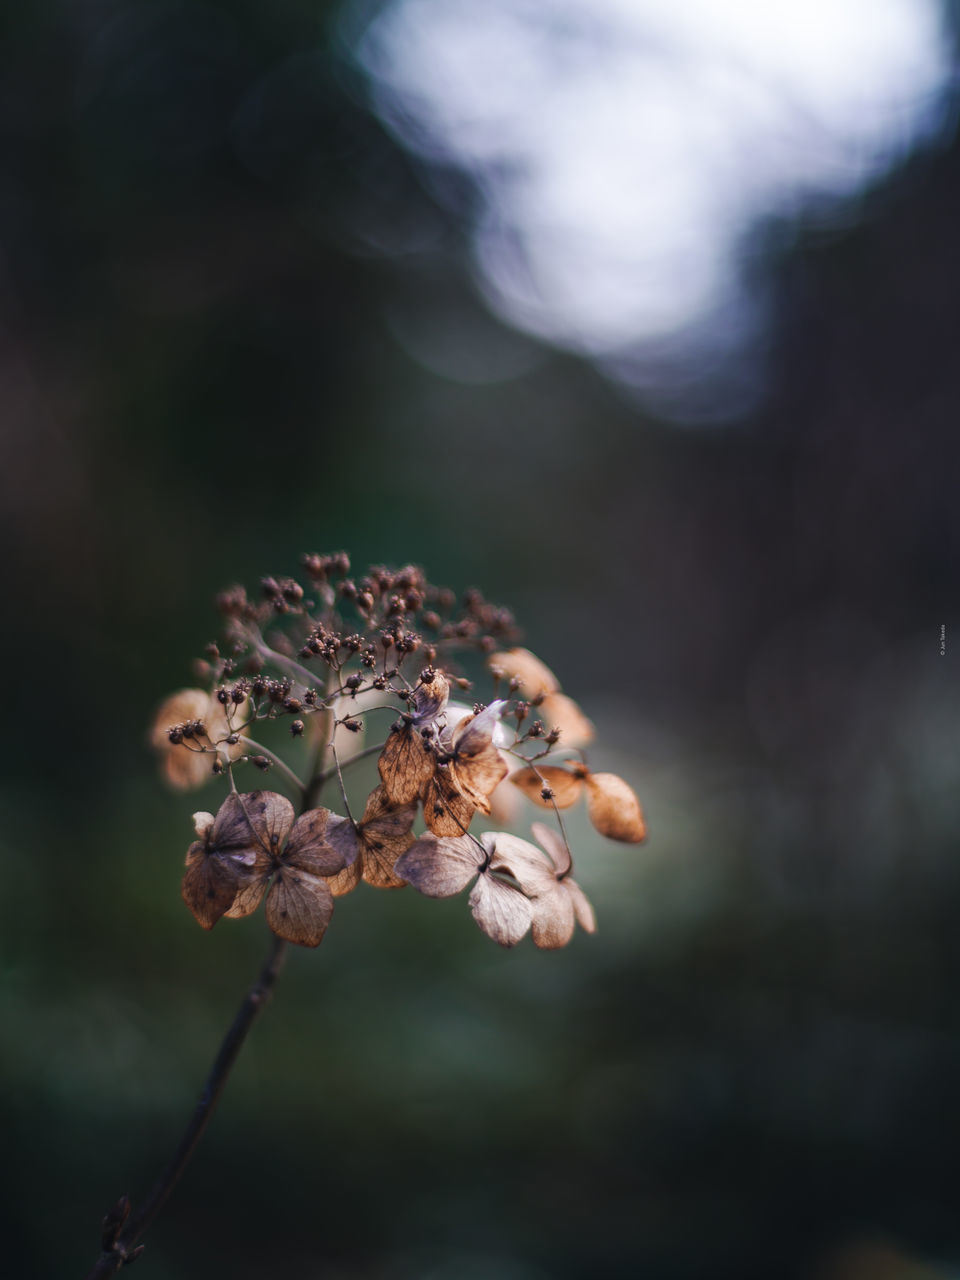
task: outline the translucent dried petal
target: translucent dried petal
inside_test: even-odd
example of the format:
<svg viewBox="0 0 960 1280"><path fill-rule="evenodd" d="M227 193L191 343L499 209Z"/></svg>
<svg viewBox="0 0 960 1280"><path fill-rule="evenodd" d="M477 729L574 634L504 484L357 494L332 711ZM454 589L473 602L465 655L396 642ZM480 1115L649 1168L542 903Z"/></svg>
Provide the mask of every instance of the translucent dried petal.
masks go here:
<svg viewBox="0 0 960 1280"><path fill-rule="evenodd" d="M325 840L337 854L343 857L345 867L349 869L357 859L360 851L359 837L356 829L349 818L332 815L328 823L325 833Z"/></svg>
<svg viewBox="0 0 960 1280"><path fill-rule="evenodd" d="M472 915L478 925L492 940L505 947L511 947L521 940L531 925L531 904L520 890L486 873L480 875L470 895L469 902Z"/></svg>
<svg viewBox="0 0 960 1280"><path fill-rule="evenodd" d="M556 876L552 865L542 851L532 844L510 833L486 833L482 838L485 845L491 849L490 870L509 873L516 880L526 894L533 895L550 892L556 885Z"/></svg>
<svg viewBox="0 0 960 1280"><path fill-rule="evenodd" d="M204 719L210 700L208 692L200 689L181 689L165 699L157 709L150 735L151 746L160 751L172 750L174 745L169 742L168 732L172 727L186 722Z"/></svg>
<svg viewBox="0 0 960 1280"><path fill-rule="evenodd" d="M361 848L363 879L376 888L400 888L406 882L394 873L394 863L415 841L411 830L416 814L416 805L390 806L384 788L378 788L370 795L360 825L359 837Z"/></svg>
<svg viewBox="0 0 960 1280"><path fill-rule="evenodd" d="M510 775L509 781L538 806L551 809L555 803L557 808L564 809L573 805L580 797L583 785L582 778L565 767L538 764L535 768L522 768ZM546 784L554 793L553 800L544 800L541 793Z"/></svg>
<svg viewBox="0 0 960 1280"><path fill-rule="evenodd" d="M345 867L345 869L327 880L331 893L335 897L343 896L352 891L360 882L362 870L362 859L355 856L353 862Z"/></svg>
<svg viewBox="0 0 960 1280"><path fill-rule="evenodd" d="M210 834L210 845L218 851L248 865L269 862L271 855L275 854L294 824L294 810L290 801L276 793L265 791L255 791L246 793L230 793L220 807Z"/></svg>
<svg viewBox="0 0 960 1280"><path fill-rule="evenodd" d="M187 854L186 868L181 887L183 900L202 927L209 930L230 908L243 881L243 867L234 862L211 853L204 842L198 841L192 844Z"/></svg>
<svg viewBox="0 0 960 1280"><path fill-rule="evenodd" d="M258 874L255 874L240 885L231 906L224 914L224 918L237 919L248 916L257 910L269 883L269 870L264 870Z"/></svg>
<svg viewBox="0 0 960 1280"><path fill-rule="evenodd" d="M275 934L295 944L310 947L319 946L333 913L334 905L330 888L323 878L283 866L277 872L267 897L266 916L268 925Z"/></svg>
<svg viewBox="0 0 960 1280"><path fill-rule="evenodd" d="M472 757L462 760L458 756L448 767L459 790L475 807L485 814L490 812L490 796L502 780L507 776L508 770L500 752L490 743Z"/></svg>
<svg viewBox="0 0 960 1280"><path fill-rule="evenodd" d="M572 937L575 925L574 904L563 883L554 882L553 891L531 900L532 934L535 945L541 949L558 949L567 945Z"/></svg>
<svg viewBox="0 0 960 1280"><path fill-rule="evenodd" d="M596 931L596 920L592 906L580 886L568 876L563 882L563 886L570 897L573 905L577 921L585 931L592 934Z"/></svg>
<svg viewBox="0 0 960 1280"><path fill-rule="evenodd" d="M433 774L436 764L435 756L426 747L419 731L408 722L401 727L393 729L389 735L378 761L378 768L383 785L390 802L397 805L406 805L415 801Z"/></svg>
<svg viewBox="0 0 960 1280"><path fill-rule="evenodd" d="M574 700L563 693L555 692L545 697L538 710L550 729L560 730L560 745L567 747L583 747L594 740L595 730L593 723L587 718Z"/></svg>
<svg viewBox="0 0 960 1280"><path fill-rule="evenodd" d="M531 828L533 836L549 855L554 865L557 876L565 876L572 866L572 859L570 851L562 835L553 828L539 822L534 822Z"/></svg>
<svg viewBox="0 0 960 1280"><path fill-rule="evenodd" d="M425 823L434 835L445 837L456 837L462 835L469 827L477 806L460 789L457 777L451 765L439 767L423 791L423 812Z"/></svg>
<svg viewBox="0 0 960 1280"><path fill-rule="evenodd" d="M504 700L497 700L490 704L480 712L469 715L460 721L452 735L452 747L459 759L469 759L487 751L493 743L495 731L499 723L499 717L508 703Z"/></svg>
<svg viewBox="0 0 960 1280"><path fill-rule="evenodd" d="M595 828L603 835L616 840L631 843L639 843L644 839L646 832L641 806L634 792L624 780L612 773L590 774L586 780L589 817Z"/></svg>
<svg viewBox="0 0 960 1280"><path fill-rule="evenodd" d="M428 897L443 898L452 896L462 891L477 873L484 860L483 852L472 839L462 836L455 838L439 838L424 834L396 861L394 872Z"/></svg>
<svg viewBox="0 0 960 1280"><path fill-rule="evenodd" d="M531 700L559 690L559 683L554 675L545 664L527 649L518 647L511 650L492 654L488 660L488 666L491 672L507 680L516 678L524 698Z"/></svg>
<svg viewBox="0 0 960 1280"><path fill-rule="evenodd" d="M283 864L318 876L333 876L345 868L346 860L342 850L336 850L327 842L326 835L331 812L323 807L307 811L298 817L290 833L282 854Z"/></svg>

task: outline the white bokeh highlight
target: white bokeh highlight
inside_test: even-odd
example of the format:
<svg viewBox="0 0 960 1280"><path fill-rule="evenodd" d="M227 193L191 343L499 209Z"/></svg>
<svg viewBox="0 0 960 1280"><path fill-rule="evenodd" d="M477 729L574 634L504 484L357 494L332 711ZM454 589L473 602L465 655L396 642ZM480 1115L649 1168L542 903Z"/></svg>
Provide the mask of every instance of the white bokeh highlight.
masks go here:
<svg viewBox="0 0 960 1280"><path fill-rule="evenodd" d="M829 212L888 170L920 141L943 133L947 123L955 75L939 5L933 0L528 0L395 0L352 40L354 55L370 77L377 110L402 141L430 161L468 171L481 192L472 233L479 285L497 315L543 339L594 358L617 377L651 389L690 377L690 365L709 370L750 351L763 328L763 301L745 285L753 231L771 218L788 219L810 208Z"/></svg>

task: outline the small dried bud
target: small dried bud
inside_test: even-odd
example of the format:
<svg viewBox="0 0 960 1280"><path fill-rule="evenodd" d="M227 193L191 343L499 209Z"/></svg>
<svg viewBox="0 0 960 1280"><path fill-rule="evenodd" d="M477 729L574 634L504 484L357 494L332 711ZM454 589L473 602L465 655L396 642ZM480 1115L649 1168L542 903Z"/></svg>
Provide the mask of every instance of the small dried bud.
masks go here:
<svg viewBox="0 0 960 1280"><path fill-rule="evenodd" d="M269 759L262 755L257 755L250 758L253 765L261 771L266 772L270 767L271 763Z"/></svg>
<svg viewBox="0 0 960 1280"><path fill-rule="evenodd" d="M304 722L300 719L293 721L290 727L291 734L295 737L303 736L304 728Z"/></svg>
<svg viewBox="0 0 960 1280"><path fill-rule="evenodd" d="M291 713L299 712L302 708L302 704L301 700L295 697L289 696L284 699L283 705L285 710Z"/></svg>
<svg viewBox="0 0 960 1280"><path fill-rule="evenodd" d="M363 726L361 721L357 719L352 718L341 721L344 727L351 732L358 733L362 731Z"/></svg>

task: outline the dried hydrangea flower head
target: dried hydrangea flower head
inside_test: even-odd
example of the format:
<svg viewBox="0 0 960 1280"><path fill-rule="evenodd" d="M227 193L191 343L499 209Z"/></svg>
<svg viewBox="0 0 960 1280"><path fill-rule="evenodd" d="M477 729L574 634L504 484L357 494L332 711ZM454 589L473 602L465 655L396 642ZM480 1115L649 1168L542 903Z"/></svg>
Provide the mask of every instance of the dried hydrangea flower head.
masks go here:
<svg viewBox="0 0 960 1280"><path fill-rule="evenodd" d="M335 899L363 883L380 889L411 885L430 897L451 896L473 882L469 906L487 936L509 947L530 931L537 946L551 949L569 942L576 919L587 932L595 929L593 911L575 880L560 812L585 794L593 826L612 839L637 843L645 834L639 802L626 782L612 774L591 772L582 753L595 729L546 664L518 645L512 614L471 590L461 598L428 582L420 568L374 566L359 578L351 575L349 557L339 553L303 557L304 577L265 577L255 599L236 586L217 597L225 628L201 663L209 688L181 690L160 707L152 736L167 781L184 789L219 776L230 789L216 814L195 814L197 838L189 849L182 896L203 927L250 915L265 898L267 923L279 937L308 946L318 945L330 921ZM534 823L535 845L507 831L473 832L474 820L505 808L494 797L509 778L508 794L553 812L557 829ZM375 753L379 780L367 794L351 797L347 782L363 773L354 766ZM251 765L289 793L240 789L239 781ZM490 677L488 701L460 702L478 671ZM317 804L324 787L335 787L334 812Z"/></svg>

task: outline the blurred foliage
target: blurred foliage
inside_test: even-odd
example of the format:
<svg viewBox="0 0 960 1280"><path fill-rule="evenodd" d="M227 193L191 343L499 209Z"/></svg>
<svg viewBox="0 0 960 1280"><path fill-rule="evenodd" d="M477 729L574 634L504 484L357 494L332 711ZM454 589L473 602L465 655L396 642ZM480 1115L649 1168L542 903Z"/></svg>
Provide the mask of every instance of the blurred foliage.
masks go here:
<svg viewBox="0 0 960 1280"><path fill-rule="evenodd" d="M781 301L771 396L755 417L724 430L683 431L651 419L589 367L496 327L471 291L460 226L433 203L428 183L365 110L362 86L338 52L332 5L49 3L4 11L0 299L1 515L7 551L0 998L5 1256L14 1275L79 1275L95 1256L99 1217L122 1191L141 1195L166 1155L266 940L256 920L201 935L178 898L193 799L162 794L143 740L154 704L190 677L190 660L216 630L209 597L226 582L295 569L298 552L349 547L356 560L424 561L435 580L478 585L516 609L530 639L603 730L595 761L631 777L645 802L653 835L641 851L604 846L576 819L581 881L597 905L601 931L559 954L501 953L473 928L462 904L362 890L342 901L321 951L295 955L195 1161L149 1238L143 1280L222 1273L383 1280L542 1280L546 1277L905 1277L927 1274L915 1259L960 1259L953 1167L960 1126L957 1093L958 698L957 528L960 149L917 156L843 228L795 227L765 268ZM454 342L462 377L438 375L396 343L397 325Z"/></svg>

